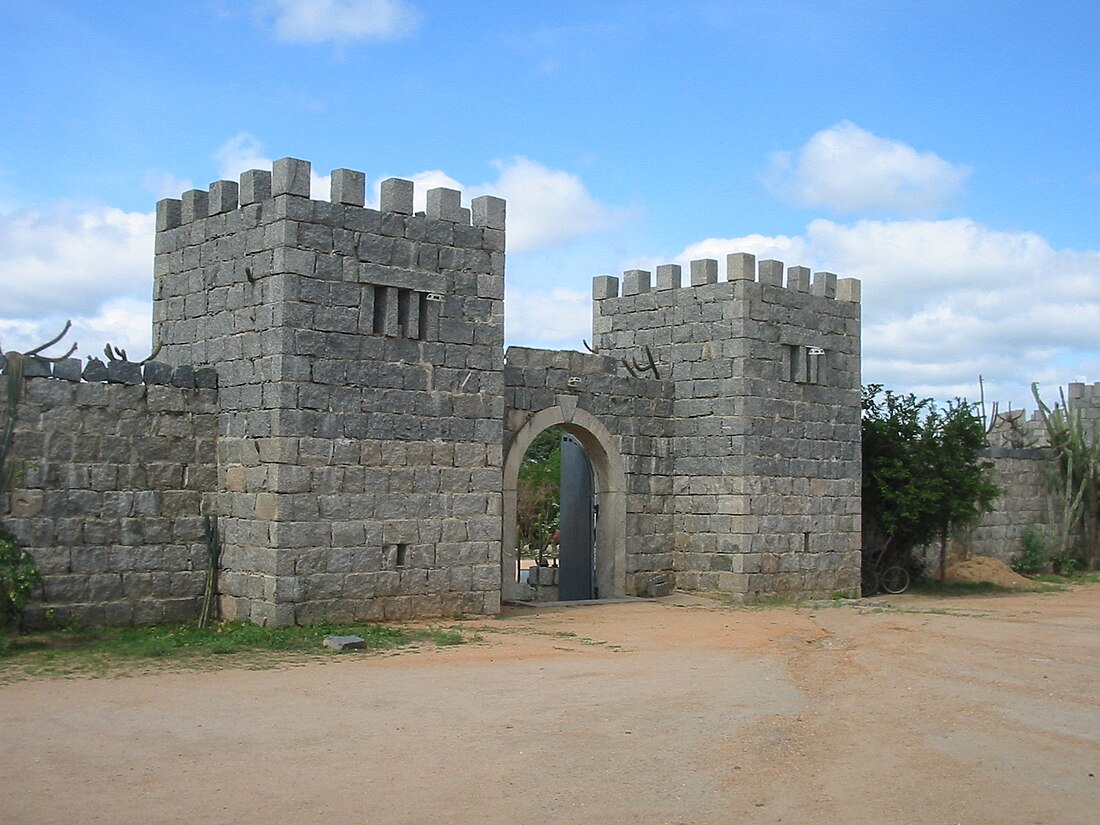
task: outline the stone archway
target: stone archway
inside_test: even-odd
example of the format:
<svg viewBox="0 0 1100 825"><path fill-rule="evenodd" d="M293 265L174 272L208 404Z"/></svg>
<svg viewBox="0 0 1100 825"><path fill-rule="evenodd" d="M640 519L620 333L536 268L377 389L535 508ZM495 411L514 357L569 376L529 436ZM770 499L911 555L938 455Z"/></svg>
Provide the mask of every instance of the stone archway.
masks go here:
<svg viewBox="0 0 1100 825"><path fill-rule="evenodd" d="M614 437L595 416L577 407L575 398L558 396L558 404L535 413L521 428L513 439L504 462L502 546L501 564L502 600L519 598L519 587L510 568L517 536L517 490L519 469L526 451L538 434L550 427L557 426L573 435L582 444L592 466L600 512L596 527L595 562L596 585L601 598L617 598L626 595L626 488L623 462Z"/></svg>

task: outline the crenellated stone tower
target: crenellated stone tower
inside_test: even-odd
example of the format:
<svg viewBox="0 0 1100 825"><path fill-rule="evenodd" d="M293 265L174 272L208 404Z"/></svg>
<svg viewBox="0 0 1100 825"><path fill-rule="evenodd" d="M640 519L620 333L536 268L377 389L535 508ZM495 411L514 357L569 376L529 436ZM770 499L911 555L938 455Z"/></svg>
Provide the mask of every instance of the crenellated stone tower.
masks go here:
<svg viewBox="0 0 1100 825"><path fill-rule="evenodd" d="M648 271L632 270L623 274L621 295L617 278L602 275L594 280L593 334L596 351L645 367L651 355L661 377L673 382L673 413L667 429L672 470L673 553L677 587L729 594L739 599L827 597L834 592L857 593L860 567L860 282L826 273L791 265L785 272L783 263L740 253L727 256L726 280L720 281L717 259L691 261L689 286L681 286L681 266L658 266L654 285Z"/></svg>
<svg viewBox="0 0 1100 825"><path fill-rule="evenodd" d="M248 171L237 182L221 181L158 203L154 299L154 343L166 363L214 366L219 376L218 492L213 506L222 522L221 604L224 617L283 624L326 618L370 619L495 612L500 605L505 201L486 195L463 208L459 191L428 190L426 212L413 214L413 183L393 178L381 184L380 209L366 208L364 173L346 169L333 171L330 201L310 199L310 163L285 157L270 171Z"/></svg>

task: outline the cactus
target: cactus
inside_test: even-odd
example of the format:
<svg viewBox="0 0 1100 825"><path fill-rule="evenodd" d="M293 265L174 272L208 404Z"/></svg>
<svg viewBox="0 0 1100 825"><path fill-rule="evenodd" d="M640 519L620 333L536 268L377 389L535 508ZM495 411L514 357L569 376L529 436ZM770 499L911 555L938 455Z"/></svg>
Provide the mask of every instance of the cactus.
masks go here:
<svg viewBox="0 0 1100 825"><path fill-rule="evenodd" d="M1071 410L1067 405L1064 393L1060 393L1060 402L1052 410L1040 398L1037 384L1032 384L1032 390L1051 445L1057 456L1051 471L1048 488L1052 521L1058 530L1056 556L1067 557L1074 554L1082 558L1090 568L1094 568L1100 558L1100 542L1098 538L1098 519L1100 515L1100 430L1095 426L1089 430L1079 409Z"/></svg>

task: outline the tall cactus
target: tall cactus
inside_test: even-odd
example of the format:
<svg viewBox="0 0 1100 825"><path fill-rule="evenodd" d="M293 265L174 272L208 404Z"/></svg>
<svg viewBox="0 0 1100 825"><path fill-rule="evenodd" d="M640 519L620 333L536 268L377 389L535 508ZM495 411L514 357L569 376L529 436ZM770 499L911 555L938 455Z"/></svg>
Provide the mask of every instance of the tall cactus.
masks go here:
<svg viewBox="0 0 1100 825"><path fill-rule="evenodd" d="M4 355L4 370L6 381L5 404L3 412L3 429L0 433L0 496L9 492L17 477L17 466L11 454L18 404L22 393L24 366L22 354L12 352Z"/></svg>
<svg viewBox="0 0 1100 825"><path fill-rule="evenodd" d="M1033 384L1032 389L1051 447L1057 452L1050 482L1051 508L1058 531L1058 554L1076 553L1093 569L1100 560L1100 540L1098 526L1100 519L1100 428L1094 426L1090 432L1080 409L1069 410L1064 393L1060 393L1060 402L1052 410L1040 398L1037 384Z"/></svg>

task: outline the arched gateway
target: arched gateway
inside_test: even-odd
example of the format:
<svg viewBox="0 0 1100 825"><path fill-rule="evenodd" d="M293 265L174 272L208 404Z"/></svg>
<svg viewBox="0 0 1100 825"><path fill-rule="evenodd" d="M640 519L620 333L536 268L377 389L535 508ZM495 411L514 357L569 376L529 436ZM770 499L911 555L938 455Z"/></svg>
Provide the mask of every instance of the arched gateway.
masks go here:
<svg viewBox="0 0 1100 825"><path fill-rule="evenodd" d="M595 493L599 506L594 549L596 591L601 598L622 597L626 592L626 484L622 458L611 434L595 416L577 407L577 398L568 396L558 399L559 403L533 414L512 437L504 463L502 571L502 595L505 600L519 598L520 588L512 571L517 532L517 488L519 470L526 452L537 435L550 427L557 426L573 435L584 449L593 470Z"/></svg>

